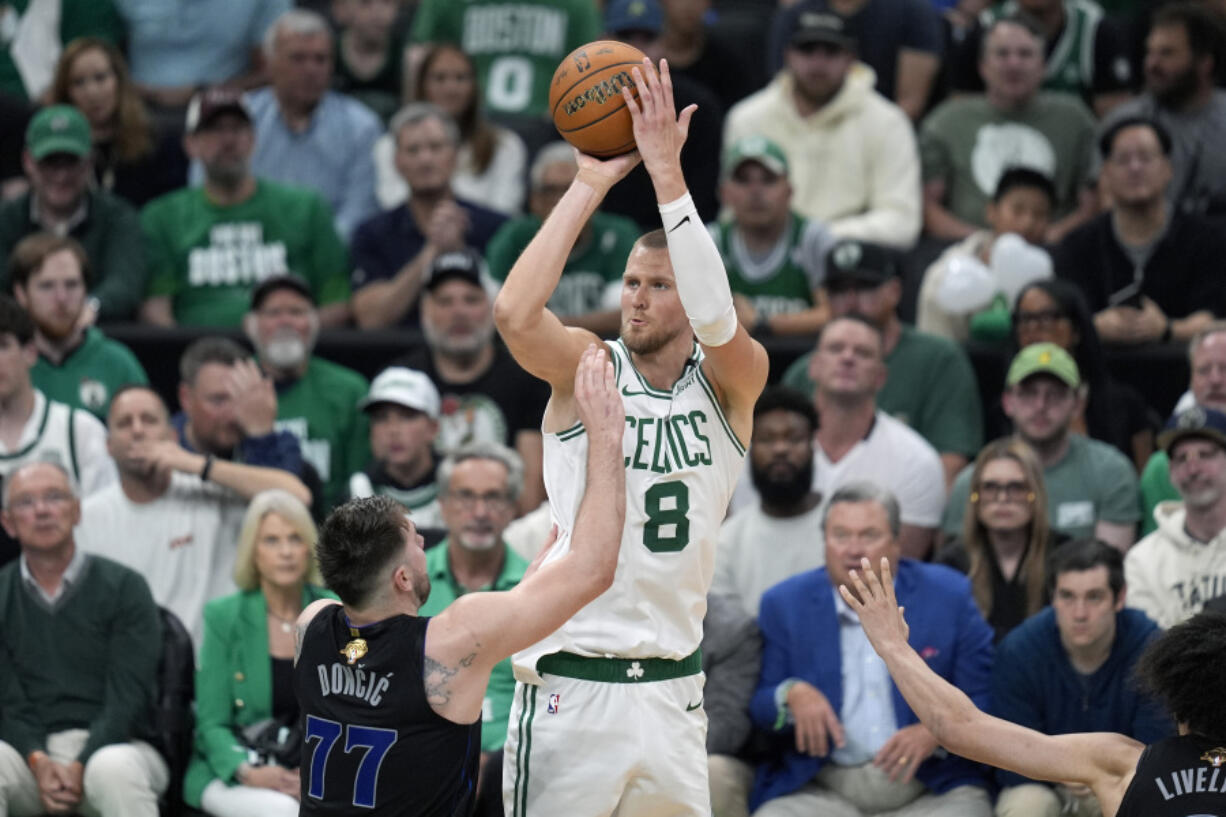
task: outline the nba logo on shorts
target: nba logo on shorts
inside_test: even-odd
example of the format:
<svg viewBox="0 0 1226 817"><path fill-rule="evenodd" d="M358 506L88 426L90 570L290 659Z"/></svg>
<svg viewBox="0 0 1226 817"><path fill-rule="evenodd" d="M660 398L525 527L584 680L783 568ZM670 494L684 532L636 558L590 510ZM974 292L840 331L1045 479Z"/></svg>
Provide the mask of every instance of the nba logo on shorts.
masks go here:
<svg viewBox="0 0 1226 817"><path fill-rule="evenodd" d="M547 710L548 714L557 714L559 710L560 700L560 694L554 693L549 695L547 706Z"/></svg>

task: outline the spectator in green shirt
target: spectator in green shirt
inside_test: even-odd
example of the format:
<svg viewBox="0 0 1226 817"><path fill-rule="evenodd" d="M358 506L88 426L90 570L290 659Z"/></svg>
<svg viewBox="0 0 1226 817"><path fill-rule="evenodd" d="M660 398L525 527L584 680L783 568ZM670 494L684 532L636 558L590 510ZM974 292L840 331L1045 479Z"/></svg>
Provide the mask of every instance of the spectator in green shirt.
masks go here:
<svg viewBox="0 0 1226 817"><path fill-rule="evenodd" d="M516 515L516 503L523 486L523 464L518 454L497 442L477 442L461 447L445 459L438 468L440 506L448 537L425 554L431 589L428 601L417 611L420 616L438 615L459 596L476 591L506 591L521 582L529 564L503 541L503 532ZM482 710L481 770L475 814L486 814L491 805L501 808L501 775L502 753L515 686L509 657L498 663L491 674Z"/></svg>
<svg viewBox="0 0 1226 817"><path fill-rule="evenodd" d="M298 438L304 459L311 463L323 483L327 509L344 499L349 475L364 468L370 455L367 416L358 410L357 403L367 394L368 384L365 377L352 370L313 355L320 324L319 312L309 284L298 275L286 274L268 277L253 290L251 310L244 319L244 328L257 353L262 369L273 379L277 392L277 430L288 430Z"/></svg>
<svg viewBox="0 0 1226 817"><path fill-rule="evenodd" d="M108 338L91 324L96 314L86 295L90 277L88 260L81 245L71 237L58 237L49 233L37 233L20 240L9 262L15 298L29 314L35 328L34 343L38 350L38 359L31 371L33 384L51 399L89 411L105 422L111 398L124 385L148 383L146 373L134 354L123 344Z"/></svg>

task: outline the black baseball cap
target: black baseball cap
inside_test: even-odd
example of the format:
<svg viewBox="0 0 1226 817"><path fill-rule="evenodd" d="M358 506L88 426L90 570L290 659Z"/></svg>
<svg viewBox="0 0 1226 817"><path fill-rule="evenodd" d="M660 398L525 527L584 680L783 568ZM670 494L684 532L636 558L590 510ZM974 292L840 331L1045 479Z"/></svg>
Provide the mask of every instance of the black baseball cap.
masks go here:
<svg viewBox="0 0 1226 817"><path fill-rule="evenodd" d="M483 262L481 256L473 249L466 247L459 250L442 253L436 256L427 269L423 283L424 288L431 291L443 282L453 279L462 279L475 286L483 287L481 275Z"/></svg>
<svg viewBox="0 0 1226 817"><path fill-rule="evenodd" d="M798 16L788 43L793 46L800 46L818 43L828 43L850 50L855 50L857 43L856 34L848 20L840 15L825 11L803 11Z"/></svg>
<svg viewBox="0 0 1226 817"><path fill-rule="evenodd" d="M257 311L268 296L277 291L285 289L294 291L306 298L315 306L316 300L308 283L300 276L290 273L282 273L267 277L253 289L251 301L251 311Z"/></svg>
<svg viewBox="0 0 1226 817"><path fill-rule="evenodd" d="M896 255L892 250L877 244L850 239L844 239L835 244L826 254L826 287L845 285L878 286L899 275L900 271Z"/></svg>

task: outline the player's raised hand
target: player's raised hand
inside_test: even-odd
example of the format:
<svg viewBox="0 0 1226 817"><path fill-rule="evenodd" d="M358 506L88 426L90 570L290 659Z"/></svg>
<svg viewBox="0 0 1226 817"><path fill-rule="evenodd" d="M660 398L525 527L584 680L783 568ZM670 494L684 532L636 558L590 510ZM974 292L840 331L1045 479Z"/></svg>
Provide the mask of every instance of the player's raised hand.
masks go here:
<svg viewBox="0 0 1226 817"><path fill-rule="evenodd" d="M622 87L623 97L632 117L633 131L638 149L649 172L654 176L659 172L669 170L680 170L680 155L688 134L691 118L697 109L696 105L687 106L680 114L676 113L669 67L666 59L661 59L659 73L652 67L650 59L645 58L642 68L636 67L631 70L638 92L637 101L628 88Z"/></svg>
<svg viewBox="0 0 1226 817"><path fill-rule="evenodd" d="M603 347L593 343L589 345L582 355L576 371L574 389L577 411L592 445L600 444L621 449L625 417L622 399L616 388L616 381L613 364Z"/></svg>
<svg viewBox="0 0 1226 817"><path fill-rule="evenodd" d="M891 650L906 646L909 633L903 610L898 604L895 596L893 578L888 559L882 557L880 565L880 579L873 569L868 557L861 560L862 570L849 572L854 589L844 584L839 586L839 591L845 601L858 615L864 632L879 655L884 655Z"/></svg>

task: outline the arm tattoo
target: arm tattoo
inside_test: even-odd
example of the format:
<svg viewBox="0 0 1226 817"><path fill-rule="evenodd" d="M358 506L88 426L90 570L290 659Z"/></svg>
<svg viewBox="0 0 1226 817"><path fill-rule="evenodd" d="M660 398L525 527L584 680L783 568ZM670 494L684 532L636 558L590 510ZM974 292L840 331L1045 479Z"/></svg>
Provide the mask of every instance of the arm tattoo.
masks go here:
<svg viewBox="0 0 1226 817"><path fill-rule="evenodd" d="M470 667L478 654L474 651L459 661L457 666L453 667L447 666L435 660L428 655L424 656L423 677L426 697L430 704L436 706L446 705L451 699L452 693L450 684L461 669Z"/></svg>

